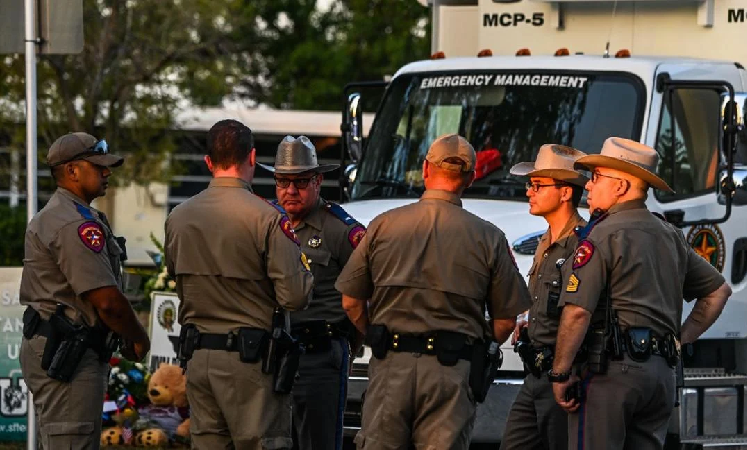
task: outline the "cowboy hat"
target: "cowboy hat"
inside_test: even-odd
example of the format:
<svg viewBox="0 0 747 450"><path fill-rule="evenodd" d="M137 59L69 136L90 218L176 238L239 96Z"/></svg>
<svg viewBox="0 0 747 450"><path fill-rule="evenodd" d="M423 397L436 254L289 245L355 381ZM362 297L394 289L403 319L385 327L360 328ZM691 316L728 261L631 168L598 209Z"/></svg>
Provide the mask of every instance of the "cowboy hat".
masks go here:
<svg viewBox="0 0 747 450"><path fill-rule="evenodd" d="M299 136L298 138L288 135L280 143L277 150L274 167L259 163L258 165L271 172L281 174L297 174L310 171L321 173L329 172L338 168L340 164L318 164L316 150L312 142L305 136Z"/></svg>
<svg viewBox="0 0 747 450"><path fill-rule="evenodd" d="M583 187L587 183L588 178L574 169L574 162L586 154L574 148L555 144L546 144L541 146L535 162L522 162L515 165L510 169L510 173L517 176L538 177L546 177Z"/></svg>
<svg viewBox="0 0 747 450"><path fill-rule="evenodd" d="M588 155L578 159L574 167L588 168L603 167L620 171L636 177L658 189L673 193L674 191L666 182L655 174L659 159L657 151L650 147L632 140L616 137L611 137L605 140L600 155Z"/></svg>

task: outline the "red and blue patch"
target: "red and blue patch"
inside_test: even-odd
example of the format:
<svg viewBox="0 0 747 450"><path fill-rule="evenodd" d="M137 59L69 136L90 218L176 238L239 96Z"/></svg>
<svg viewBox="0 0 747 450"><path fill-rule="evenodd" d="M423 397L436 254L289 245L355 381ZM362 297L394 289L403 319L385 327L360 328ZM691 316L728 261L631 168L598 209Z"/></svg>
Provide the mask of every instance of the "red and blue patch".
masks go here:
<svg viewBox="0 0 747 450"><path fill-rule="evenodd" d="M359 225L351 229L348 235L348 239L352 247L355 249L363 238L365 236L366 230L363 226Z"/></svg>
<svg viewBox="0 0 747 450"><path fill-rule="evenodd" d="M105 235L103 230L97 222L90 221L82 223L78 228L78 233L81 240L85 246L96 253L100 253L103 249L105 244Z"/></svg>
<svg viewBox="0 0 747 450"><path fill-rule="evenodd" d="M279 223L282 231L286 236L298 245L300 245L300 242L297 237L289 219L287 216L283 215Z"/></svg>
<svg viewBox="0 0 747 450"><path fill-rule="evenodd" d="M577 247L573 258L572 269L577 269L582 267L586 265L591 259L593 255L594 251L594 247L592 243L587 240L584 240L579 243Z"/></svg>

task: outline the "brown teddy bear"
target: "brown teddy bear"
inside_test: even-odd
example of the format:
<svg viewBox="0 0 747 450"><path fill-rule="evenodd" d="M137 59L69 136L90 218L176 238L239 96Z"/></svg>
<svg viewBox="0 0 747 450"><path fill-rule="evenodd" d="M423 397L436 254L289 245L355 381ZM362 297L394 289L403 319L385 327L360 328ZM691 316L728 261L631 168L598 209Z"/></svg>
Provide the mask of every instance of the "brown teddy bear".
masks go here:
<svg viewBox="0 0 747 450"><path fill-rule="evenodd" d="M177 366L162 363L149 379L147 393L151 404L138 409L139 417L134 428L141 430L132 441L133 445L145 447L163 447L171 443L184 444L189 443L189 412L186 394L186 378L181 368ZM123 429L118 427L103 430L101 441L101 446L123 444Z"/></svg>

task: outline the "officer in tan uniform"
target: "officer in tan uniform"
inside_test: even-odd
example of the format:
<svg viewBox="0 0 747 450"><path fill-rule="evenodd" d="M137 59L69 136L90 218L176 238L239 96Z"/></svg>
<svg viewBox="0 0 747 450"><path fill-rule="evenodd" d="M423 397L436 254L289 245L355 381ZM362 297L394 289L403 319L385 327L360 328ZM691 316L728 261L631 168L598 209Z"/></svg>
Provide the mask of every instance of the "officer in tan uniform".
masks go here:
<svg viewBox="0 0 747 450"><path fill-rule="evenodd" d="M716 320L731 292L723 277L708 262L693 251L679 229L648 211L645 204L649 186L671 192L671 188L653 173L657 168L658 155L655 150L637 142L614 137L606 140L600 154L581 157L576 164L592 170L591 180L587 185L589 207L593 212L589 224L579 232L579 243L572 259L563 266L565 285L561 296L562 312L551 379L556 400L569 413L569 447L595 449L662 449L675 397L674 367L679 357L679 336L685 344L694 341ZM577 379L571 372L573 362L583 342L585 349L584 363L579 366L581 380L580 389L568 389ZM681 327L683 300L697 300L692 311Z"/></svg>
<svg viewBox="0 0 747 450"><path fill-rule="evenodd" d="M123 158L109 154L106 142L81 131L62 136L53 143L47 154L47 161L58 188L43 209L31 220L26 231L24 264L20 289L20 303L25 305L23 338L20 353L20 362L25 382L33 395L38 421L41 447L46 450L69 449L98 449L104 396L106 391L109 359L116 345L112 330L124 339L123 355L130 359L141 360L149 350L150 344L146 333L121 290L121 256L123 252L111 230L104 215L90 206L91 201L105 194L112 168L122 164Z"/></svg>
<svg viewBox="0 0 747 450"><path fill-rule="evenodd" d="M340 166L336 164L318 165L315 145L305 136L286 136L277 149L275 167L259 165L275 174L277 202L285 211L307 257L315 282L312 299L308 309L291 313L292 333L306 349L300 360L299 377L293 388L293 416L295 445L301 450L333 450L342 448L343 415L346 398L348 370L351 356L350 344L362 343L342 308L341 295L333 286L339 274L365 233L365 228L336 204L324 200L320 196L323 174Z"/></svg>
<svg viewBox="0 0 747 450"><path fill-rule="evenodd" d="M366 338L374 354L369 367L369 384L363 407L363 425L355 440L360 450L405 449L410 444L423 449L468 449L478 400L485 394L490 381L484 377L485 341L492 337L500 344L509 337L516 323L516 315L530 307L529 293L516 265L503 232L493 225L464 210L460 199L462 192L474 181L475 151L463 137L453 134L440 137L431 145L423 165L423 177L426 190L418 202L383 213L372 221L365 236L338 278L336 286L343 294L343 304L350 319ZM485 320L486 309L492 324Z"/></svg>
<svg viewBox="0 0 747 450"><path fill-rule="evenodd" d="M176 277L176 289L181 302L177 319L182 326L179 355L187 361L187 394L191 409L191 436L194 449L288 449L292 448L290 396L276 392L275 369L278 359L272 349L277 325L273 319L275 307L298 311L306 307L313 282L287 216L251 192L250 184L254 174L256 157L251 130L236 120L223 120L215 124L208 133L208 154L204 160L214 177L208 188L175 208L166 221L165 257L169 273Z"/></svg>
<svg viewBox="0 0 747 450"><path fill-rule="evenodd" d="M560 268L575 250L577 240L574 230L587 224L577 211L588 178L574 170L574 162L585 154L575 149L559 145L548 144L541 147L534 163L520 163L511 168L511 174L530 177L527 189L531 215L544 217L550 227L540 239L529 274L529 290L532 297L532 306L528 312L528 322L523 320L518 324L514 337L514 342L529 374L525 377L523 385L512 406L501 442L501 450L520 449L524 450L567 449L567 413L555 402L551 385L545 375L551 368L560 314L559 301L562 284Z"/></svg>

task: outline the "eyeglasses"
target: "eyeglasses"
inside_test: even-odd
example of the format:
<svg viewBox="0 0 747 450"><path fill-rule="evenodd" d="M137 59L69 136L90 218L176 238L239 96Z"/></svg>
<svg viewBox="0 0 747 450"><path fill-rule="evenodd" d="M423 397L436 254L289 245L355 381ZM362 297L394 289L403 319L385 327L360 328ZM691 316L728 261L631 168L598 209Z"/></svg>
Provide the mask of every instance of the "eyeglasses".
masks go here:
<svg viewBox="0 0 747 450"><path fill-rule="evenodd" d="M525 185L526 189L531 191L535 193L539 192L540 188L547 187L563 187L567 186L567 184L559 183L547 184L543 184L527 182Z"/></svg>
<svg viewBox="0 0 747 450"><path fill-rule="evenodd" d="M599 177L603 177L627 182L628 180L621 178L611 176L600 173L597 171L592 171L591 174L591 179L592 183L596 183L599 178Z"/></svg>
<svg viewBox="0 0 747 450"><path fill-rule="evenodd" d="M298 189L303 189L307 188L311 180L315 178L315 176L310 177L300 178L288 179L290 178L282 178L274 177L276 186L280 188L285 189L289 187L291 183Z"/></svg>

